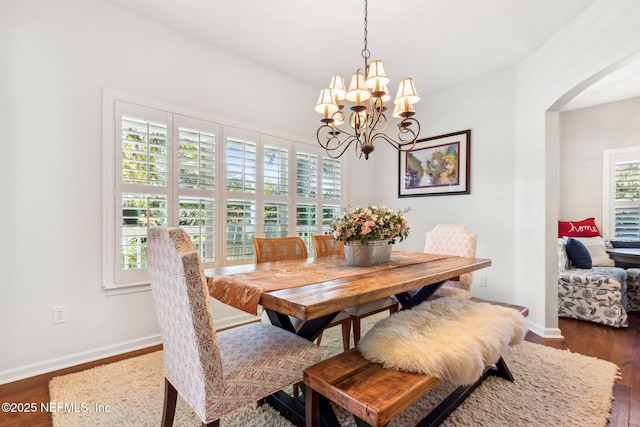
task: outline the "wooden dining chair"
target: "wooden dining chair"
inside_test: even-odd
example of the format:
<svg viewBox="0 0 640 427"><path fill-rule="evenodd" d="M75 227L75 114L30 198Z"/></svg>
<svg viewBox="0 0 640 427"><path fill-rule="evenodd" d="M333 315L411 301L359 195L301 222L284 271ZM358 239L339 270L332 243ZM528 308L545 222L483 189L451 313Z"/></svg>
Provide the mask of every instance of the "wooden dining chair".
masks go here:
<svg viewBox="0 0 640 427"><path fill-rule="evenodd" d="M281 238L253 238L253 242L255 253L257 263L296 259L304 259L308 257L308 253L306 245L303 239L299 237L285 237Z"/></svg>
<svg viewBox="0 0 640 427"><path fill-rule="evenodd" d="M316 235L312 236L312 241L314 248L315 257L329 256L334 255L342 257L346 256L345 255L344 246L344 242L336 240L332 235L328 234L324 235Z"/></svg>
<svg viewBox="0 0 640 427"><path fill-rule="evenodd" d="M365 317L388 310L392 314L398 311L399 305L397 301L391 297L387 297L345 309L350 317L353 330L354 345L357 345L361 337L361 320ZM314 235L312 238L316 257L320 257L334 255L344 257L344 242L335 240L332 235ZM321 334L318 341L319 345L321 341Z"/></svg>
<svg viewBox="0 0 640 427"><path fill-rule="evenodd" d="M440 254L467 257L475 257L477 237L464 225L449 225L441 224L435 226L431 231L426 232L424 251L426 253ZM459 275L458 280L448 280L433 296L456 296L466 298L471 298L471 287L473 279L471 273Z"/></svg>
<svg viewBox="0 0 640 427"><path fill-rule="evenodd" d="M285 237L283 238L254 238L253 242L255 250L257 263L307 258L308 254L304 240L299 237ZM326 328L342 325L342 333L343 345L344 351L348 349L350 345L351 315L342 310ZM294 328L298 329L302 324L301 320L291 316L290 315ZM321 334L316 342L320 343Z"/></svg>
<svg viewBox="0 0 640 427"><path fill-rule="evenodd" d="M162 335L165 384L165 390L162 426L171 426L174 418L178 394L190 405L205 426L218 426L222 416L242 406L259 401L284 388L302 381L304 369L320 361L323 353L317 345L270 324L253 323L219 332L215 329L202 262L187 233L179 228L154 227L149 229L146 252L153 296Z"/></svg>

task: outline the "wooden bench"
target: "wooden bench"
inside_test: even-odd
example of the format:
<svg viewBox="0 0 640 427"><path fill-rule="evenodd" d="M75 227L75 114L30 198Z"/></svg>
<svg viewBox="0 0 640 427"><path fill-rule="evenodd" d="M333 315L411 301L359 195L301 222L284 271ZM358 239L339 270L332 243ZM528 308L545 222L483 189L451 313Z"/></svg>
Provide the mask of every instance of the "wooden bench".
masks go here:
<svg viewBox="0 0 640 427"><path fill-rule="evenodd" d="M304 382L307 386L305 412L307 427L314 427L318 425L319 408L330 403L320 400L323 396L354 415L358 426L384 426L394 417L431 390L440 383L441 379L429 375L412 373L386 369L380 364L369 361L363 357L357 349L351 349L308 368L304 371ZM459 387L441 403L417 425L422 426L431 426L440 424L487 376L494 375L513 381L513 377L501 357L495 366L488 366L479 381L471 385ZM525 317L528 313L528 308L483 300L473 298L474 301L491 303L513 308L521 312Z"/></svg>

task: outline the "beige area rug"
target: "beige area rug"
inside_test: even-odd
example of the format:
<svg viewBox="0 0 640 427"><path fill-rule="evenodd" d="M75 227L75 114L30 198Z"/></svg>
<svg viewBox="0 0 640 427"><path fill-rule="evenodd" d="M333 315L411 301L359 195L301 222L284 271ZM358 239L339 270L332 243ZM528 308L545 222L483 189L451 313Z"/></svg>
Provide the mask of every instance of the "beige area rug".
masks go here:
<svg viewBox="0 0 640 427"><path fill-rule="evenodd" d="M525 426L573 427L578 426L606 426L611 411L612 389L618 374L617 366L609 362L528 342L510 348L504 358L515 379L513 383L491 376L454 412L447 418L443 425L451 427L470 426L504 427ZM164 389L161 351L131 359L52 379L49 386L51 401L67 403L67 409L52 414L54 427L81 426L160 426ZM242 408L222 418L220 426L254 426L275 427L292 425L267 405ZM389 426L413 426L454 389L449 383L442 384L393 420ZM200 422L185 402L179 399L174 427L201 426ZM332 328L324 333L322 344L326 357L341 350L338 328ZM353 418L337 409L342 426L354 426ZM368 329L377 316L372 316L363 329Z"/></svg>

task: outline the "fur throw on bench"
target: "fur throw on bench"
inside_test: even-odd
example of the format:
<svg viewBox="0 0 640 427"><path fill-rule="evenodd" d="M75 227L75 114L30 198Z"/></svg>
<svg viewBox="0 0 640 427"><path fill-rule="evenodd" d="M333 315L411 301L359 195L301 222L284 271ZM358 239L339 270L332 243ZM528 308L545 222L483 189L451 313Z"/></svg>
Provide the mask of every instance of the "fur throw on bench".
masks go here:
<svg viewBox="0 0 640 427"><path fill-rule="evenodd" d="M472 384L481 377L486 366L495 364L508 346L522 342L527 331L522 314L511 308L454 297L444 297L425 302L409 310L403 310L376 323L359 342L358 349L366 359L383 364L384 368L431 375L458 385Z"/></svg>

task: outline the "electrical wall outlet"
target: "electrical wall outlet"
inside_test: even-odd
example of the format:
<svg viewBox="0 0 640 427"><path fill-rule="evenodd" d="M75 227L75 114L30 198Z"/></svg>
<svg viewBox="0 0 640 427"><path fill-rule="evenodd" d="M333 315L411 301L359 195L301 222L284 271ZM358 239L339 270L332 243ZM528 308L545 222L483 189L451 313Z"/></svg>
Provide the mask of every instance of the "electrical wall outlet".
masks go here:
<svg viewBox="0 0 640 427"><path fill-rule="evenodd" d="M53 312L53 323L55 324L67 322L67 307L65 306L56 306L52 308Z"/></svg>
<svg viewBox="0 0 640 427"><path fill-rule="evenodd" d="M480 276L479 279L479 286L482 287L486 287L487 285L487 276Z"/></svg>

